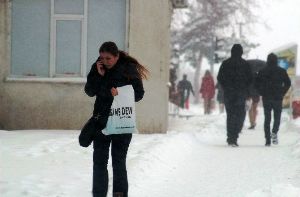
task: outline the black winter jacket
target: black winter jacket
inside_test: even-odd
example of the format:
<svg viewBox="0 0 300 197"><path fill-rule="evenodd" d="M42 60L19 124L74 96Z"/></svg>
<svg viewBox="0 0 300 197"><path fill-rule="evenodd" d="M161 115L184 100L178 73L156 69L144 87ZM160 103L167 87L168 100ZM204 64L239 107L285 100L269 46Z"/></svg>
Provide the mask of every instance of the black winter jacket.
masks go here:
<svg viewBox="0 0 300 197"><path fill-rule="evenodd" d="M267 99L278 100L282 100L284 96L290 87L291 86L291 82L285 70L276 65L269 65L259 71L257 76L256 77L255 82L255 86L258 91L260 95Z"/></svg>
<svg viewBox="0 0 300 197"><path fill-rule="evenodd" d="M126 85L132 85L134 90L135 96L135 101L137 102L143 98L144 94L144 90L142 80L137 77L129 80L127 76L126 78L126 73L130 73L138 76L136 68L129 62L120 57L118 61L115 66L110 69L106 69L105 75L101 76L98 72L96 66L96 61L92 66L90 71L87 77L87 82L85 86L85 93L91 97L96 96L96 100L94 106L93 117L101 117L105 119L108 119L110 111L111 106L113 101L113 97L111 94L111 88L113 87L117 88Z"/></svg>
<svg viewBox="0 0 300 197"><path fill-rule="evenodd" d="M249 96L249 88L252 82L252 73L250 67L250 65L242 58L238 56L233 56L222 62L217 78L219 83L220 83L223 88L225 97L231 97L231 96L235 97L237 96L245 98Z"/></svg>

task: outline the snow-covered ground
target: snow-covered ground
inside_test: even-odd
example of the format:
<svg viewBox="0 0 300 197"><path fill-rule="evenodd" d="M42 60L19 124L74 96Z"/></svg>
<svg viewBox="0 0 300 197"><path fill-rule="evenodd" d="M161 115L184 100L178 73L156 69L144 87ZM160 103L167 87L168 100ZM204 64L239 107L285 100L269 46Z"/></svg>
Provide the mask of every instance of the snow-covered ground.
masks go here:
<svg viewBox="0 0 300 197"><path fill-rule="evenodd" d="M283 112L281 128L279 135L280 144L276 146L264 147L263 120L262 109L259 109L258 124L256 130L247 130L249 124L246 118L244 129L239 139L240 146L236 148L228 147L225 142L226 138L225 127L226 114L215 113L204 117L201 106L192 106L192 111L179 114L194 114L190 118L170 116L169 129L168 134L157 134L147 135L135 134L129 150L127 163L129 179L129 197L136 197L284 197L300 197L300 120L291 120L287 114ZM79 131L68 131L46 130L39 131L32 130L28 131L0 131L0 197L17 197L21 196L38 197L91 197L92 171L92 147L86 148L79 147L77 139ZM111 197L111 183L110 181L109 195ZM111 164L109 164L110 175L111 179Z"/></svg>

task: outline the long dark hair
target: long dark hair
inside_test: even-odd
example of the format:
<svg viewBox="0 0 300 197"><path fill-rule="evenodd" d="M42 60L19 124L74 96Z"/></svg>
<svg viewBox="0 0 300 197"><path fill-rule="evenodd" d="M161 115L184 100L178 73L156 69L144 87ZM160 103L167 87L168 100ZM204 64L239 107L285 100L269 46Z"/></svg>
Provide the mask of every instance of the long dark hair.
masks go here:
<svg viewBox="0 0 300 197"><path fill-rule="evenodd" d="M134 66L137 71L138 75L139 76L135 76L136 74L131 72L127 72L123 74L127 75L125 76L131 79L137 77L140 79L147 79L149 74L149 72L146 67L141 64L133 57L129 55L125 52L124 51L120 51L117 46L114 42L108 41L109 42L104 42L99 49L99 52L104 52L112 54L114 56L118 56L119 54L119 58L123 59L127 64L125 65L130 66Z"/></svg>

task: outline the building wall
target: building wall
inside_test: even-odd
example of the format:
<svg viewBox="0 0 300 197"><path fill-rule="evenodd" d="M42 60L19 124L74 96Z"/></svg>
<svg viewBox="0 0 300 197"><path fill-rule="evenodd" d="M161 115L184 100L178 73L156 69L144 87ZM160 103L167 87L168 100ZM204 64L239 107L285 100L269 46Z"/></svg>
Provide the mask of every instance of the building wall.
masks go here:
<svg viewBox="0 0 300 197"><path fill-rule="evenodd" d="M9 130L22 129L80 129L91 114L93 109L94 98L90 98L84 94L84 80L80 80L75 82L61 81L24 81L8 80L10 65L10 17L9 0L0 0L0 108L0 128ZM169 1L159 0L152 1L144 0L131 0L130 4L128 36L128 45L129 53L145 64L150 71L151 75L149 80L144 82L146 94L143 100L137 104L137 120L140 133L166 132L167 127L168 90L167 85L170 50L169 45L170 5Z"/></svg>
<svg viewBox="0 0 300 197"><path fill-rule="evenodd" d="M156 1L140 0L131 0L130 13L129 49L129 53L138 58L149 68L151 74L149 81L145 81L145 97L141 104L138 104L138 121L139 125L142 125L140 131L145 132L149 131L154 132L167 131L168 113L168 90L167 86L169 70L170 50L170 31L169 33L170 25L170 6L169 1L155 0Z"/></svg>
<svg viewBox="0 0 300 197"><path fill-rule="evenodd" d="M4 80L4 76L7 76L8 71L9 67L9 59L8 54L9 56L8 41L9 37L8 32L9 27L8 20L7 0L0 0L0 78L0 129L4 127L5 119L4 119L7 114L7 110L5 107L4 101L5 97L4 92L4 86L3 82Z"/></svg>

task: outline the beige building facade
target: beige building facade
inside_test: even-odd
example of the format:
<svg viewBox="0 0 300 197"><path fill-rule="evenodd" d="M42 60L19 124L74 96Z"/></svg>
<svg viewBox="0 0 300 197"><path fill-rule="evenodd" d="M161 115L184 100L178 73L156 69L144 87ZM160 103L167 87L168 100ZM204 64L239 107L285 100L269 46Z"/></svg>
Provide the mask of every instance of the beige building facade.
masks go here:
<svg viewBox="0 0 300 197"><path fill-rule="evenodd" d="M80 129L92 113L95 98L88 97L84 92L84 87L86 80L86 76L91 66L89 62L93 60L89 54L89 50L96 54L95 50L88 48L93 44L92 33L98 36L96 30L90 30L92 21L89 17L92 9L99 5L89 5L98 1L83 0L83 8L81 14L81 7L73 7L79 12L74 14L69 10L62 10L63 5L56 4L56 0L44 0L46 4L37 6L47 6L55 11L49 12L50 20L49 35L46 31L49 25L39 29L39 34L45 32L45 37L49 38L49 46L42 55L33 56L43 50L38 47L43 40L34 45L40 37L33 37L27 42L32 43L34 48L30 48L28 44L23 42L22 36L31 37L31 33L22 33L28 27L22 22L18 23L23 17L28 15L21 6L27 3L19 0L0 0L0 129L11 130L42 129ZM143 100L137 104L137 120L140 133L163 133L167 131L168 117L168 89L167 84L169 77L170 45L170 27L172 7L171 1L165 0L127 0L121 8L119 4L109 5L110 1L106 0L107 6L114 6L118 9L124 9L126 17L120 27L124 35L120 42L124 43L122 48L135 57L148 68L151 74L149 80L144 81L145 95ZM76 28L79 23L79 35L78 39L82 48L77 52L81 55L78 74L74 66L74 73L64 72L65 68L53 65L54 63L67 61L63 58L59 59L61 54L68 55L68 50L58 47L66 47L59 41L76 40L76 34L73 39L65 36L71 28ZM45 55L46 62L33 68L28 65L20 66L23 61L35 63L35 59ZM108 28L110 19L103 16L104 26ZM44 13L39 13L40 17L28 25L35 25ZM23 15L18 15L18 9L24 11ZM38 13L27 11L33 17ZM39 67L46 66L47 73ZM36 31L36 27L28 28L32 31ZM107 7L103 12L104 13L111 8ZM101 40L97 43L98 48ZM73 6L66 6L68 9ZM75 50L76 46L71 48ZM45 24L41 22L41 26Z"/></svg>

